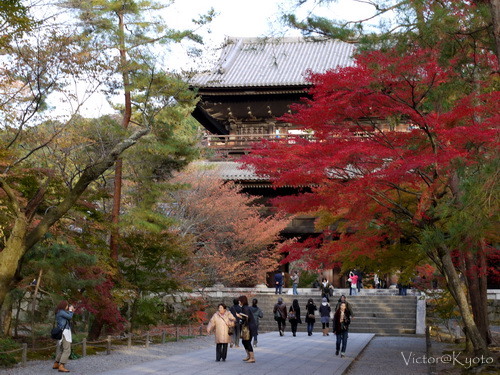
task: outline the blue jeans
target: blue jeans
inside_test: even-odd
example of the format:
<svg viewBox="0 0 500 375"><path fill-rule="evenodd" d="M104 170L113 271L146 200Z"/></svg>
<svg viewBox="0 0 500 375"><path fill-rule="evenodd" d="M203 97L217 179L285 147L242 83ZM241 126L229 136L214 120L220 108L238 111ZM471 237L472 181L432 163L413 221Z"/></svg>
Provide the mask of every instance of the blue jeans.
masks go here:
<svg viewBox="0 0 500 375"><path fill-rule="evenodd" d="M298 295L298 289L297 291L298 284L293 284L293 295Z"/></svg>
<svg viewBox="0 0 500 375"><path fill-rule="evenodd" d="M314 322L308 322L307 325L307 330L308 334L312 334L314 325Z"/></svg>
<svg viewBox="0 0 500 375"><path fill-rule="evenodd" d="M348 336L348 331L344 331L339 334L336 335L337 340L336 341L336 351L341 351L341 353L345 353L346 349L347 342ZM342 347L341 345L342 343Z"/></svg>
<svg viewBox="0 0 500 375"><path fill-rule="evenodd" d="M357 295L358 293L357 288L350 288L351 292L351 295Z"/></svg>

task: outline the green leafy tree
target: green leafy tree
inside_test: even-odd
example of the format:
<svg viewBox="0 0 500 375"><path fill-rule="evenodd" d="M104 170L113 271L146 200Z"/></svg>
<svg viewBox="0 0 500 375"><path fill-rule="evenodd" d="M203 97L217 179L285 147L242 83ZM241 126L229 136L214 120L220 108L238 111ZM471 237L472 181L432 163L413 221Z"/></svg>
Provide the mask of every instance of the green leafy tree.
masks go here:
<svg viewBox="0 0 500 375"><path fill-rule="evenodd" d="M179 42L187 38L201 43L201 38L192 30L175 30L170 28L161 20L160 13L168 6L159 2L148 0L125 0L121 1L109 0L94 0L82 2L69 0L66 5L77 11L82 22L83 32L89 39L89 47L103 50L111 56L119 55L117 59L110 59L110 68L119 75L110 87L112 91L123 90L123 101L121 107L123 112L122 125L126 130L131 122L151 122L154 114L150 112L145 119L144 100L153 95L157 100L161 100L161 96L166 97L165 84L169 84L168 79L158 79L157 69L160 64L158 60L158 49L165 48L170 42ZM110 243L111 255L113 259L118 260L118 227L120 211L123 167L122 160L118 158L115 167L112 219L114 226ZM212 10L208 15L200 17L194 24L197 28L210 21L213 14ZM150 94L153 92L161 93L161 95ZM176 99L180 97L173 95Z"/></svg>
<svg viewBox="0 0 500 375"><path fill-rule="evenodd" d="M106 174L124 152L153 130L167 132L169 108L180 106L186 108L193 104L193 96L176 76L163 71L146 48L121 49L121 60L104 47L110 46L116 52L125 31L124 24L119 24L108 40L102 37L110 25L106 21L89 13L91 9L83 9L82 16L90 18L81 24L84 32L73 24L46 25L29 38L19 39L9 47L6 68L0 72L2 85L0 141L0 164L2 171L0 177L1 243L0 260L0 306L10 289L20 261L26 252L34 247L56 223L78 205L92 204L87 198L96 197L106 191ZM83 103L69 89L69 83L80 80L87 82L95 93L105 82L110 96L122 89L126 98L120 115L85 121L76 114ZM75 108L73 113L59 120L53 120L54 114L47 99L54 92L66 95L65 108ZM119 18L122 11L136 11L134 2L108 2L107 6L119 8L101 8ZM144 37L145 25L141 27L140 16L134 17L135 32L130 35L132 39ZM105 3L93 2L63 2L65 6L76 5L98 7ZM170 37L186 35L167 33L157 40L164 41ZM90 185L96 186L87 197L83 197ZM122 79L113 80L115 72L120 72ZM106 200L101 200L102 206L106 212ZM134 56L134 60L127 60L127 56ZM79 125L85 125L83 132Z"/></svg>
<svg viewBox="0 0 500 375"><path fill-rule="evenodd" d="M30 30L32 21L29 16L29 9L25 6L21 0L5 0L0 3L0 48L7 47L15 37Z"/></svg>

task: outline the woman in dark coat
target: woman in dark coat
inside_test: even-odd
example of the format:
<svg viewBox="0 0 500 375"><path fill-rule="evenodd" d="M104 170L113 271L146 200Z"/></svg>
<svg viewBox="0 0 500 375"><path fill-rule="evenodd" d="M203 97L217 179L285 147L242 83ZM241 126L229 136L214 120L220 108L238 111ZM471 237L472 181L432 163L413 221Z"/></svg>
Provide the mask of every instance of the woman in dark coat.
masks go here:
<svg viewBox="0 0 500 375"><path fill-rule="evenodd" d="M340 350L341 356L342 357L346 356L345 355L346 348L348 336L348 330L350 322L350 314L345 302L342 302L339 307L339 309L335 312L333 322L333 331L336 335L337 339L336 344L336 355L338 355Z"/></svg>
<svg viewBox="0 0 500 375"><path fill-rule="evenodd" d="M242 360L248 363L255 363L254 351L251 342L251 338L256 336L257 332L257 327L255 319L251 310L248 304L248 300L246 296L243 295L239 297L239 303L242 309L241 313L237 314L238 318L242 319L242 328L241 332L242 338L242 343L245 348L247 353L247 357ZM244 337L244 325L248 326L250 332L248 337Z"/></svg>
<svg viewBox="0 0 500 375"><path fill-rule="evenodd" d="M315 312L317 309L316 305L314 304L313 299L310 298L306 306L306 316L305 320L307 324L308 337L309 336L311 336L313 331L315 320Z"/></svg>
<svg viewBox="0 0 500 375"><path fill-rule="evenodd" d="M297 299L294 299L288 313L288 318L291 325L291 329L294 337L295 335L296 337L297 327L300 322L300 324L302 323L300 315L300 308Z"/></svg>

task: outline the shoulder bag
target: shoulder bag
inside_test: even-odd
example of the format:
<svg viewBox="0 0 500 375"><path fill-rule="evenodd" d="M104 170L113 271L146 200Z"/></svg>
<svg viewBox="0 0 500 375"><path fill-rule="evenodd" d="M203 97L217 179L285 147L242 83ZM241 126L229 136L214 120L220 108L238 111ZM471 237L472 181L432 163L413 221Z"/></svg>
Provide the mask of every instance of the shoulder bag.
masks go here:
<svg viewBox="0 0 500 375"><path fill-rule="evenodd" d="M63 328L60 328L56 322L56 326L51 330L51 338L55 340L61 340L63 332L67 325L67 319L66 322Z"/></svg>
<svg viewBox="0 0 500 375"><path fill-rule="evenodd" d="M246 323L242 325L241 332L241 336L242 340L243 340L247 341L251 339L250 329L249 328L248 323Z"/></svg>

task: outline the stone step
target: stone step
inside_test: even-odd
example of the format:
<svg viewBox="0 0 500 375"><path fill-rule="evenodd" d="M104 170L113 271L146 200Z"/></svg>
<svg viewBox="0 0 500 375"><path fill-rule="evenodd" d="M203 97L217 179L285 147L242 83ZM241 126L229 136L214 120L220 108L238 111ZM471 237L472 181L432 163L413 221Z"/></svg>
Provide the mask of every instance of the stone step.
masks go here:
<svg viewBox="0 0 500 375"><path fill-rule="evenodd" d="M415 334L416 326L416 314L417 296L369 295L345 296L352 306L355 316L350 327L350 332L384 334ZM311 297L318 308L321 304L321 296L314 290L314 294L290 295L276 295L272 293L257 293L248 297L250 302L252 298L258 298L258 304L264 313L264 318L260 319L259 330L263 332L277 331L277 324L274 320L273 309L279 297L281 297L289 310L293 300L297 299L301 308L301 312L303 324L299 324L298 332L306 332L307 328L305 321L305 306ZM315 330L321 333L321 325L318 312L316 314ZM334 308L340 296L335 294L330 300L330 305ZM287 320L286 331L290 332L290 324ZM333 323L330 321L330 331Z"/></svg>

